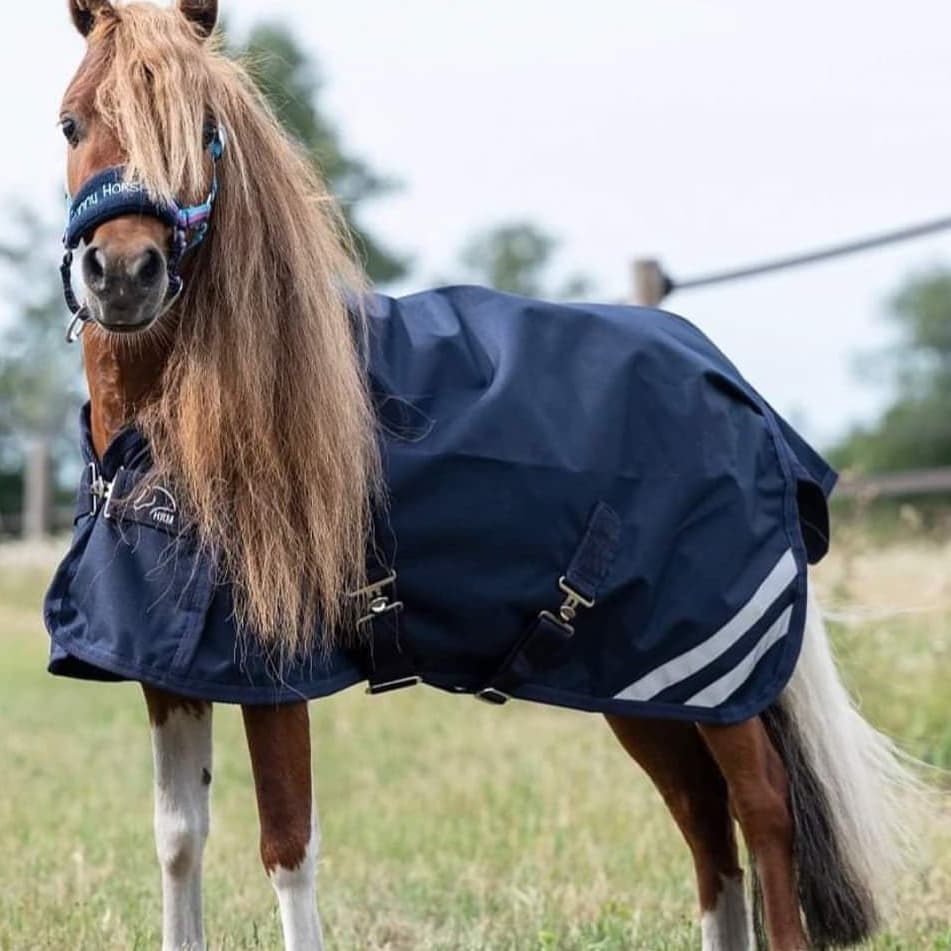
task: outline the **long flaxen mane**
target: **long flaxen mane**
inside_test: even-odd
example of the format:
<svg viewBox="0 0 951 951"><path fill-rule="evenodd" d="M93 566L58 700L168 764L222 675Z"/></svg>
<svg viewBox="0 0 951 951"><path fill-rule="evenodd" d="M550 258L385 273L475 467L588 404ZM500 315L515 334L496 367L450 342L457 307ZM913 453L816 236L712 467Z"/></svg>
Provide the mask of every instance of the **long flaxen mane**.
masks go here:
<svg viewBox="0 0 951 951"><path fill-rule="evenodd" d="M209 187L210 163L201 140L209 116L227 130L229 142L219 170L221 188L208 239L198 251L171 329L174 339L159 395L136 413L136 423L150 441L155 465L153 481L171 483L184 496L203 544L214 551L223 575L233 586L239 631L255 637L272 657L289 660L311 651L319 621L320 647L328 649L352 621L347 595L364 582L366 543L380 480L375 425L361 360L364 319L349 306L363 286L337 206L309 162L287 138L243 67L224 56L214 38L206 44L179 12L133 2L103 15L90 39L90 53L100 63L95 104L99 115L117 135L130 173L159 197L201 201Z"/></svg>

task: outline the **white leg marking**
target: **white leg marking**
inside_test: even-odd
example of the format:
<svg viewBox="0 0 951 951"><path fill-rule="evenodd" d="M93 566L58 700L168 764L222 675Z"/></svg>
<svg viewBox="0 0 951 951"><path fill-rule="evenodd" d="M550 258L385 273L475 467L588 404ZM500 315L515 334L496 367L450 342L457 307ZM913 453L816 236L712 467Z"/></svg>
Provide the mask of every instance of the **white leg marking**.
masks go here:
<svg viewBox="0 0 951 951"><path fill-rule="evenodd" d="M163 725L153 727L153 755L155 771L154 799L155 808L154 819L156 846L162 874L163 908L163 951L204 951L202 913L201 871L202 855L209 828L209 806L212 760L212 715L210 706L201 716L188 709L172 709Z"/></svg>
<svg viewBox="0 0 951 951"><path fill-rule="evenodd" d="M751 923L748 916L742 879L735 879L721 876L722 887L715 906L712 910L704 911L701 919L702 951L748 951L751 946Z"/></svg>
<svg viewBox="0 0 951 951"><path fill-rule="evenodd" d="M269 876L278 898L286 951L323 951L323 940L316 902L316 876L320 839L319 828L316 819L316 809L312 808L311 838L302 861L295 869L276 868Z"/></svg>

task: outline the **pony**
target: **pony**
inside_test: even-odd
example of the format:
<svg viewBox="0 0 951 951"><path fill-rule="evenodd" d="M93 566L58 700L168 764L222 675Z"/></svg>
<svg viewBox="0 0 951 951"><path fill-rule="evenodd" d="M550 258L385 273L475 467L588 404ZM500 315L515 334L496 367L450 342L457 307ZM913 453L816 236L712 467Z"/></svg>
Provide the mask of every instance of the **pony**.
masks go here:
<svg viewBox="0 0 951 951"><path fill-rule="evenodd" d="M164 487L172 483L191 516L202 549L211 552L234 592L234 622L280 665L309 652L330 652L355 622L354 591L370 591L372 612L385 613L391 606L365 568L373 506L386 503L373 408L361 357L367 317L354 305L366 286L336 203L308 162L285 136L246 72L223 54L215 37L217 0L179 0L170 8L105 0L67 0L72 21L87 43L85 57L64 96L60 121L68 145L67 180L77 222L64 266L67 300L76 315L72 336L81 336L90 400L88 420L93 448L100 458L131 423L149 442L152 469L134 507L173 522L179 506ZM860 717L839 679L818 606L809 602L799 662L775 704L739 722L718 724L607 714L608 727L656 786L691 851L695 867L704 951L746 951L753 940L776 951L857 944L884 920L909 827L901 796L916 784L893 745ZM212 778L212 703L145 683L144 688L154 755L154 824L163 895L163 947L167 951L204 948L201 878ZM313 799L308 705L302 701L242 706L259 810L261 860L278 899L286 948L313 951L324 946L315 895L320 833ZM751 857L756 927L751 929L735 828L738 823ZM569 586L559 621L568 627L586 600ZM73 249L79 253L86 298L78 302L70 280ZM97 193L129 202L103 219L96 218ZM109 508L109 490L94 478L88 488ZM322 634L319 646L310 637L318 617Z"/></svg>

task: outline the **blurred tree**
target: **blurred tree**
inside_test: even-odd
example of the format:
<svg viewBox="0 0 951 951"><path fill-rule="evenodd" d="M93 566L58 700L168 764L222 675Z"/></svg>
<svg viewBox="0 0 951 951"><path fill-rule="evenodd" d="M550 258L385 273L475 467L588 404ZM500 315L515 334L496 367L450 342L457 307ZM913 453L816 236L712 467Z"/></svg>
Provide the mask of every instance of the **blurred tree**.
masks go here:
<svg viewBox="0 0 951 951"><path fill-rule="evenodd" d="M15 317L0 329L0 454L8 463L21 455L23 441L38 440L53 445L75 427L76 413L82 399L82 384L75 350L65 346L64 335L66 324L61 285L57 277L57 261L52 253L56 248L54 228L29 209L21 208L16 211L16 236L12 243L0 244L0 263L6 272L5 289L14 305Z"/></svg>
<svg viewBox="0 0 951 951"><path fill-rule="evenodd" d="M896 387L896 400L875 425L855 428L844 441L829 454L832 461L840 467L854 467L866 471L883 471L951 465L951 268L937 268L910 277L891 299L888 313L898 332L898 340L890 350L865 363L863 375L881 380L883 376Z"/></svg>
<svg viewBox="0 0 951 951"><path fill-rule="evenodd" d="M306 149L341 203L362 254L367 272L374 282L382 284L401 278L407 272L408 260L393 253L372 237L355 221L359 203L386 193L394 187L393 182L378 175L363 161L345 151L337 127L321 112L320 97L323 83L317 66L297 42L290 30L279 24L265 23L254 27L243 45L231 46L231 52L245 62L286 130Z"/></svg>
<svg viewBox="0 0 951 951"><path fill-rule="evenodd" d="M575 276L556 289L546 287L545 276L559 242L530 222L512 222L496 226L474 237L464 248L460 256L460 263L470 279L502 291L536 297L545 296L562 299L582 297L590 292L591 283L584 276Z"/></svg>
<svg viewBox="0 0 951 951"><path fill-rule="evenodd" d="M65 320L61 286L55 278L57 262L51 253L56 247L53 228L27 208L15 210L15 237L11 243L0 244L0 262L5 272L5 289L14 306L15 317L0 328L0 505L0 528L6 515L24 514L23 530L33 538L48 531L51 499L51 474L57 469L56 460L71 458L76 431L76 421L83 390L77 353L64 343ZM19 492L10 491L15 482L22 486Z"/></svg>

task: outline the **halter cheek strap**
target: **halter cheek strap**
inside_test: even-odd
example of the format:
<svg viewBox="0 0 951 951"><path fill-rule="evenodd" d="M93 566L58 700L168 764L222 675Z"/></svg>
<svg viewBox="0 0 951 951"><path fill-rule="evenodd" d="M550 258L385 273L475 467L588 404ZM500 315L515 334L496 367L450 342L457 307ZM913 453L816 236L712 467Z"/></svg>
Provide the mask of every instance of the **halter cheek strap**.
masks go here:
<svg viewBox="0 0 951 951"><path fill-rule="evenodd" d="M67 221L63 241L65 252L60 270L66 304L73 316L67 336L68 342L76 342L91 316L87 306L79 302L73 289L71 275L74 252L84 238L105 223L120 217L135 215L155 218L172 229L171 247L167 262L168 289L163 307L163 312L173 304L181 292L183 284L179 269L184 254L200 245L207 234L218 190L218 163L224 154L227 138L225 128L218 126L207 148L213 162L213 173L210 191L205 201L198 205L182 206L173 201L166 202L153 200L143 184L126 178L124 166L110 167L90 178L68 202Z"/></svg>

